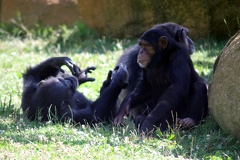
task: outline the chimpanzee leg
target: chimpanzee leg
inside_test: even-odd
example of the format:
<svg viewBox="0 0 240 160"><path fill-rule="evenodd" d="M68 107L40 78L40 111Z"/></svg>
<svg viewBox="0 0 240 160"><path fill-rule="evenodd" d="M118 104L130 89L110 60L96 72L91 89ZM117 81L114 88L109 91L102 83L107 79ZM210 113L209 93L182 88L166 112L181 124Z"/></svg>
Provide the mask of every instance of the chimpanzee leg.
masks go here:
<svg viewBox="0 0 240 160"><path fill-rule="evenodd" d="M204 82L198 81L200 82L195 82L193 87L190 91L190 96L188 100L188 105L186 111L181 115L179 115L179 119L178 120L180 125L182 125L182 127L191 127L200 123L201 120L207 116L208 112L208 108L207 91L206 84L202 83Z"/></svg>

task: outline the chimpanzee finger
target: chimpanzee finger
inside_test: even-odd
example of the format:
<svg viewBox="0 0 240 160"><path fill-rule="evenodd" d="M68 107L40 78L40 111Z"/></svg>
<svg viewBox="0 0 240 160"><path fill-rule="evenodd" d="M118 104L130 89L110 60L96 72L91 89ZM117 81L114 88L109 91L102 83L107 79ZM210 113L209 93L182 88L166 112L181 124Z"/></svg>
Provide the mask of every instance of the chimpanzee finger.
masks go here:
<svg viewBox="0 0 240 160"><path fill-rule="evenodd" d="M97 68L95 66L91 66L86 68L82 71L85 72L86 74L89 73L93 73L91 72Z"/></svg>
<svg viewBox="0 0 240 160"><path fill-rule="evenodd" d="M64 65L65 65L69 68L73 75L74 71L75 73L74 69L74 65L72 61L66 60L64 61Z"/></svg>
<svg viewBox="0 0 240 160"><path fill-rule="evenodd" d="M122 122L118 125L121 127L124 127L125 125L126 124Z"/></svg>
<svg viewBox="0 0 240 160"><path fill-rule="evenodd" d="M122 118L120 117L116 117L113 122L113 125L116 126L123 126L125 124L122 122Z"/></svg>
<svg viewBox="0 0 240 160"><path fill-rule="evenodd" d="M104 87L105 88L109 86L111 82L112 71L110 70L108 73L107 79L103 82L103 85L101 89L102 91ZM101 92L101 91L100 90L100 92Z"/></svg>
<svg viewBox="0 0 240 160"><path fill-rule="evenodd" d="M52 60L53 65L55 65L59 67L61 67L63 65L71 65L72 61L69 57L52 57L54 58L50 58L49 61L51 62Z"/></svg>
<svg viewBox="0 0 240 160"><path fill-rule="evenodd" d="M95 78L87 78L86 81L95 81Z"/></svg>
<svg viewBox="0 0 240 160"><path fill-rule="evenodd" d="M95 81L95 79L93 78L86 78L82 79L79 79L79 85L83 84L83 83Z"/></svg>
<svg viewBox="0 0 240 160"><path fill-rule="evenodd" d="M86 72L91 73L93 73L91 72L97 68L94 66L89 66L91 67L87 67L85 70Z"/></svg>
<svg viewBox="0 0 240 160"><path fill-rule="evenodd" d="M107 81L111 81L111 79L113 71L111 70L108 72Z"/></svg>
<svg viewBox="0 0 240 160"><path fill-rule="evenodd" d="M72 74L77 77L81 74L81 69L75 64L73 64L73 69Z"/></svg>
<svg viewBox="0 0 240 160"><path fill-rule="evenodd" d="M69 58L68 58L64 60L63 64L67 66L72 66L74 64L72 60Z"/></svg>
<svg viewBox="0 0 240 160"><path fill-rule="evenodd" d="M121 122L122 123L114 124L113 123L114 126L119 127L124 127L125 125L125 123Z"/></svg>

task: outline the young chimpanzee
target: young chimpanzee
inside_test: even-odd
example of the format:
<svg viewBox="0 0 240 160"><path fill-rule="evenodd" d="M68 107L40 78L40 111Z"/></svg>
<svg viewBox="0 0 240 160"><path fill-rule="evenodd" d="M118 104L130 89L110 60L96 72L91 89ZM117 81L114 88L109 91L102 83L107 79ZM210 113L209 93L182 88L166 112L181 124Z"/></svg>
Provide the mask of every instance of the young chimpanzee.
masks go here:
<svg viewBox="0 0 240 160"><path fill-rule="evenodd" d="M137 58L137 63L142 67L142 75L135 90L130 93L123 101L117 114L114 120L115 125L121 124L123 119L124 115L128 114L131 109L138 106L142 107L144 105L148 106L148 110L141 115L136 116L134 121L136 126L140 127L140 131L147 133L154 131L158 126L163 131L176 122L184 127L191 127L199 123L206 116L208 111L207 92L207 87L204 81L197 73L194 69L192 62L190 58L191 50L182 43L171 36L169 36L169 33L162 29L152 28L143 34L138 41L140 48Z"/></svg>
<svg viewBox="0 0 240 160"><path fill-rule="evenodd" d="M78 66L74 64L70 58L66 57L54 57L48 59L33 67L29 68L23 76L23 85L22 102L21 106L23 111L29 120L34 120L38 118L42 121L46 121L53 117L59 121L72 120L78 123L87 123L91 124L103 121L109 121L112 115L113 108L119 94L124 87L126 87L128 79L128 73L125 65L117 66L114 71L109 71L107 79L105 80L101 89L99 98L93 102L89 100L81 93L76 90L79 85L88 81L94 81L93 77L88 79L87 74L96 68L94 67L89 67L82 71ZM67 74L61 67L65 64L73 74Z"/></svg>
<svg viewBox="0 0 240 160"><path fill-rule="evenodd" d="M136 88L137 81L141 78L142 70L138 63L137 62L137 57L140 50L140 45L136 44L125 50L124 52L119 58L116 64L116 66L117 66L122 63L126 65L129 73L129 84L126 89L123 89L120 94L117 101L116 108L119 108L124 98L132 91ZM154 25L152 28L164 31L165 33L176 41L183 44L189 51L191 55L194 51L194 46L193 42L188 36L188 30L187 28L172 22L166 22L166 23ZM140 114L143 110L144 112L146 107L137 107L133 109L132 109L130 114L131 116L135 116L139 114Z"/></svg>

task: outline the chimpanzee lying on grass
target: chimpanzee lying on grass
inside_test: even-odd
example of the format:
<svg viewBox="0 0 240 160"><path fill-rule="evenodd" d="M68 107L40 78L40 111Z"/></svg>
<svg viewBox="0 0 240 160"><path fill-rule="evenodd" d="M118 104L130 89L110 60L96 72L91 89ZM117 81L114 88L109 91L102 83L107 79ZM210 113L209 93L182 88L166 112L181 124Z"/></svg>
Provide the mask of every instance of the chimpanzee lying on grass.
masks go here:
<svg viewBox="0 0 240 160"><path fill-rule="evenodd" d="M67 57L54 57L48 59L33 67L28 68L26 72L23 75L23 85L22 102L21 107L26 116L30 120L34 120L38 118L42 121L48 121L52 117L53 117L60 121L63 121L71 119L78 123L86 123L91 124L104 121L109 121L111 118L113 109L119 94L124 87L126 87L128 79L128 73L125 65L120 65L112 71L109 71L107 78L103 83L98 99L93 102L89 100L81 93L76 88L83 83L95 80L92 78L88 78L86 75L96 68L94 67L88 67L84 70L82 70ZM73 74L67 74L61 67L65 64Z"/></svg>

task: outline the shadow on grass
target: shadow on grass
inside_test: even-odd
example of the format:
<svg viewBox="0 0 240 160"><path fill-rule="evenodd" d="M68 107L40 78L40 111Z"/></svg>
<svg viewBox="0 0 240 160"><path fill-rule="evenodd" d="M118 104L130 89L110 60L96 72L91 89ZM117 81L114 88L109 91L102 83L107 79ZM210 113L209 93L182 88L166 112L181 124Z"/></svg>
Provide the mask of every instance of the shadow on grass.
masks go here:
<svg viewBox="0 0 240 160"><path fill-rule="evenodd" d="M1 103L0 110L1 121L0 126L1 144L5 146L14 143L19 143L23 145L28 144L50 145L54 143L62 143L67 146L68 145L72 146L89 144L93 141L100 146L104 143L107 146L116 147L119 145L128 145L123 140L127 137L131 139L131 145L135 146L140 146L148 148L153 146L159 143L163 148L156 148L157 151L164 155L170 152L176 156L180 155L186 158L209 159L216 157L224 159L235 159L239 158L240 148L240 141L236 139L231 135L219 128L217 124L210 115L204 122L193 129L189 130L184 130L170 131L160 135L155 133L152 138L144 140L138 135L134 126L130 119L126 119L126 126L121 128L110 125L99 124L95 127L91 127L87 125L82 126L69 124L70 123L55 123L51 122L43 123L36 121L31 122L22 116L19 110L14 109L14 106L10 103ZM119 142L115 142L115 139L120 140ZM167 142L166 144L160 144Z"/></svg>
<svg viewBox="0 0 240 160"><path fill-rule="evenodd" d="M240 148L240 142L239 140L220 128L219 127L219 126L214 120L212 116L209 116L202 124L198 126L191 130L180 130L178 136L179 136L177 139L177 143L183 147L183 152L188 153L186 154L192 155L192 159L194 157L202 159L208 158L207 159L215 157L215 158L226 159L235 159L239 158Z"/></svg>

